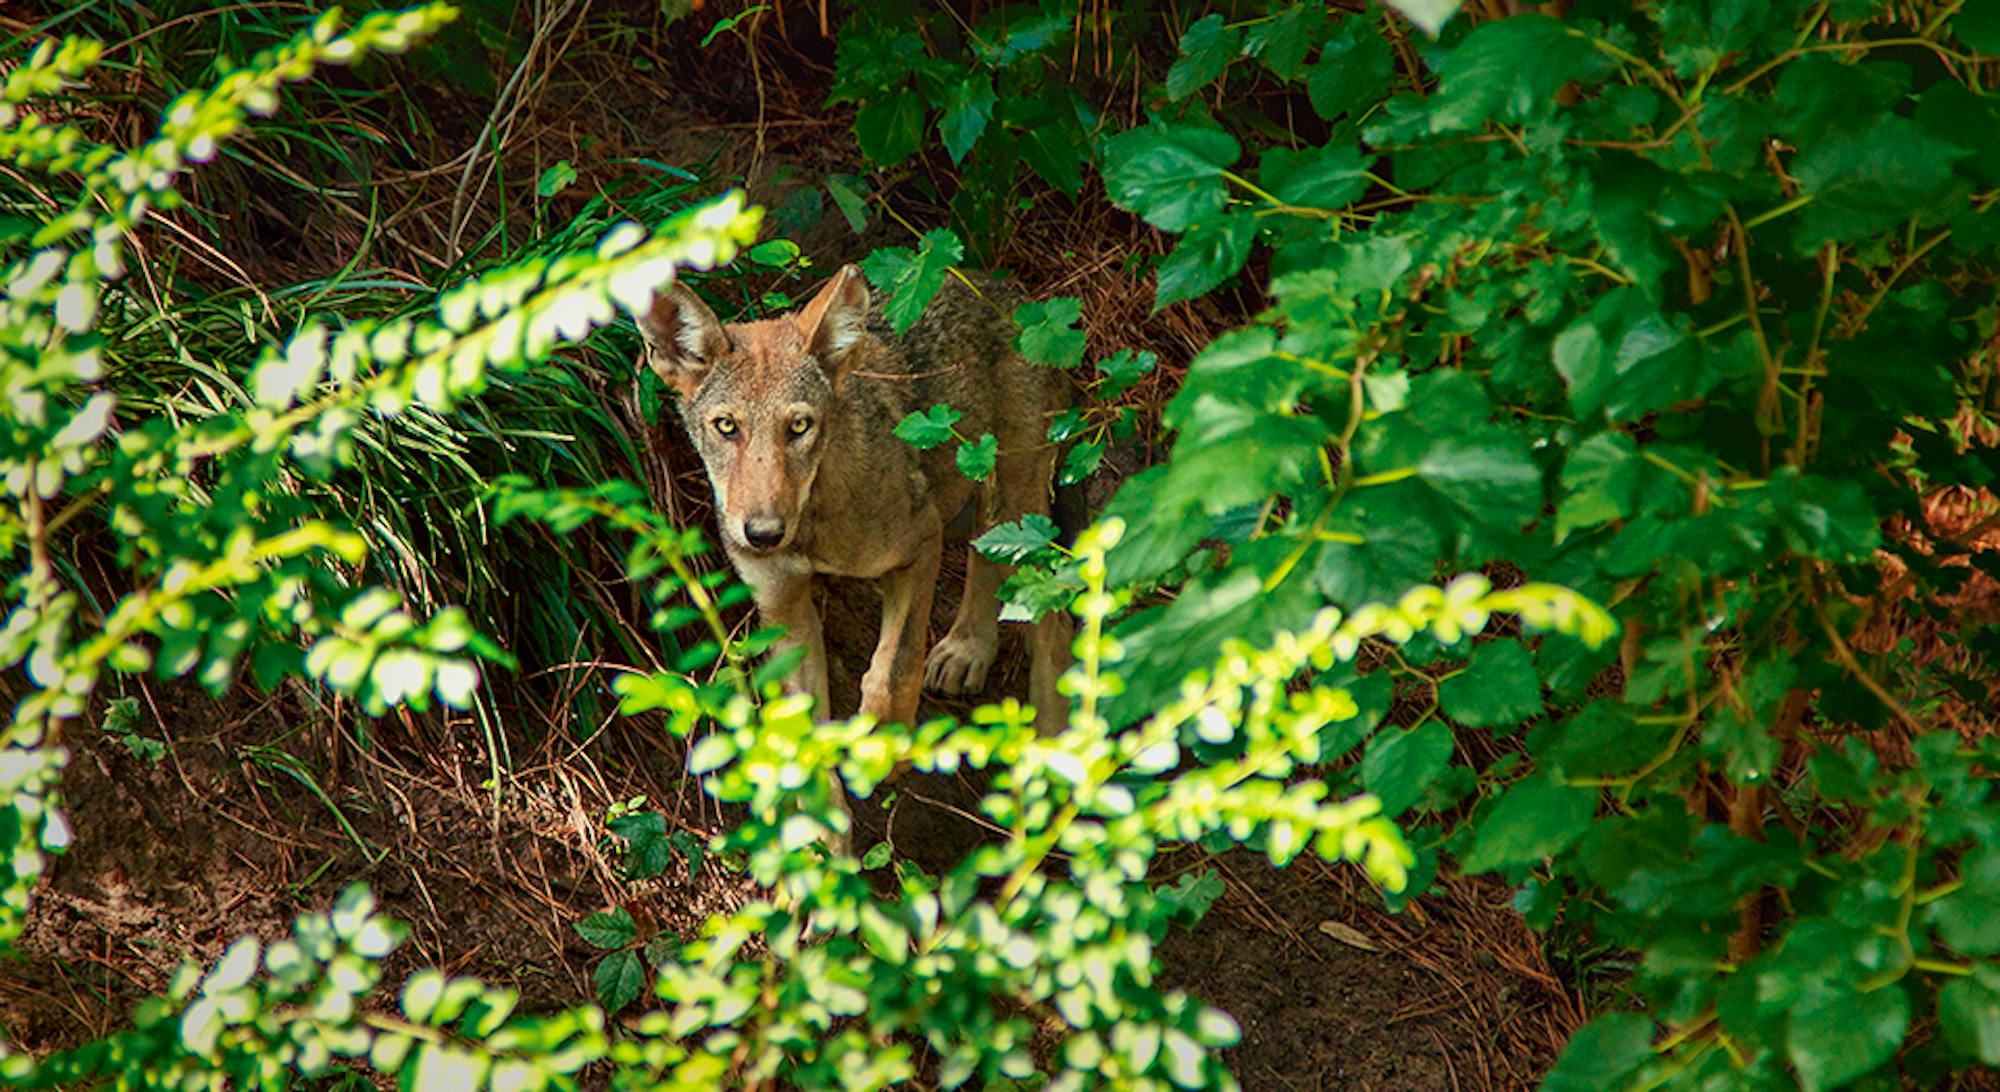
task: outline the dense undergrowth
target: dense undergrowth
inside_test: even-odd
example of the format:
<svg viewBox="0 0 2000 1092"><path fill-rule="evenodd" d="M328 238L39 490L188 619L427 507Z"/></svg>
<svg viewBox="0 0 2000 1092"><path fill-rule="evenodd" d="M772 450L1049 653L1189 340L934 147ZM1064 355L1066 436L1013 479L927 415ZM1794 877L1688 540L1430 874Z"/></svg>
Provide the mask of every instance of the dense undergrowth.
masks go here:
<svg viewBox="0 0 2000 1092"><path fill-rule="evenodd" d="M246 941L104 1042L48 1060L6 1059L9 1080L276 1083L349 1059L424 1087L535 1087L598 1071L622 1086L984 1084L1227 1087L1228 1016L1155 984L1153 948L1174 908L1147 883L1153 856L1178 840L1361 861L1399 907L1451 871L1499 873L1554 946L1631 965L1548 1079L1549 1088L1936 1085L2000 1060L2000 882L1991 723L1994 262L2000 20L1978 3L1654 3L1511 4L867 6L839 19L832 94L875 172L828 177L770 217L785 228L828 208L859 231L922 199L950 217L863 264L894 316L918 311L955 263L988 259L1036 218L1103 196L1159 234L1155 304L1228 319L1186 363L1089 336L1092 300L1056 296L1017 313L1028 358L1075 372L1096 396L1050 428L1076 481L1149 427L1170 438L1168 458L1123 480L1097 529L1066 550L1043 522L988 535L1019 612L1074 608L1084 622L1071 731L1044 742L1011 705L907 729L815 722L722 616L742 595L638 485L645 411L615 416L599 388L633 382L617 350L565 349L639 304L672 266L718 267L755 239L757 217L672 165L642 162L579 205L472 217L497 109L459 160L432 164L420 96L374 64L325 88L285 88L312 68L445 35L405 61L480 102L508 91L462 74L508 20L495 4L317 24L272 55L302 24L257 8L206 22L94 26L124 52L38 25L11 46L0 142L6 153L7 539L19 575L2 647L25 683L0 762L0 936L17 929L46 852L62 849L60 732L125 671L192 676L209 687L303 676L365 710L474 709L496 770L509 762L488 663L565 670L588 632L637 665L614 686L624 713L665 713L712 792L749 816L723 843L770 892L661 961L660 1010L614 1032L598 1007L520 1018L507 991L424 972L390 1006L366 1000L398 935L359 891L270 947ZM247 176L284 178L303 216L325 186L340 217L384 170L462 178L436 206L450 250L403 270L365 268L367 241L399 219L360 215L361 246L341 277L277 288L238 268L219 291L180 264L213 261L193 233L253 230L265 212L214 218ZM867 792L897 765L990 770L986 814L1007 834L937 877L906 870L888 895L819 843L838 824L822 774ZM118 67L214 92L176 100L150 144L101 143ZM735 311L780 308L800 252L781 240L754 247L704 288ZM759 4L675 21L665 32L752 53L776 16ZM945 407L898 430L914 443L957 442L966 474L991 468L990 437L955 436ZM608 556L655 607L656 635L601 590ZM638 959L610 959L600 993L621 1004L640 988ZM229 44L197 72L174 43L220 32ZM1160 371L1180 379L1164 407L1130 397ZM534 191L552 202L575 178L549 163ZM591 924L614 950L631 938L611 917ZM85 576L107 551L118 581Z"/></svg>

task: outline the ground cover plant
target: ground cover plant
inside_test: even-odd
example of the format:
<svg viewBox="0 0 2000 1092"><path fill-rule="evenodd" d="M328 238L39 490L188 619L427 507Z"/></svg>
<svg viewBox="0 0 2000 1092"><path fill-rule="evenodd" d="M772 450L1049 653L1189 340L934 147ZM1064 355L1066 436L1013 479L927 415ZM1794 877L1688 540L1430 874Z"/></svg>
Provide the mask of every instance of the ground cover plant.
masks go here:
<svg viewBox="0 0 2000 1092"><path fill-rule="evenodd" d="M2000 859L1994 858L1992 414L1998 19L1963 3L1410 3L903 7L649 9L598 25L574 5L547 5L522 43L500 4L302 21L255 9L227 29L269 53L220 55L140 144L92 128L112 96L103 45L49 20L20 27L4 88L8 541L17 574L4 641L15 708L0 761L0 936L17 937L49 860L72 840L61 807L66 738L95 715L134 763L160 761L119 676L290 686L366 718L467 712L499 801L522 740L506 674L586 680L585 633L635 666L563 692L578 754L623 721L664 723L727 818L706 846L643 804L617 807L604 829L627 877L736 867L748 889L682 938L615 907L573 923L596 957L592 1002L521 1016L515 990L416 966L378 994L403 932L359 886L282 937L241 941L81 1047L0 1061L11 1082L276 1086L350 1067L422 1087L1228 1086L1236 1020L1159 977L1170 930L1214 900L1214 873L1163 874L1176 845L1358 862L1389 909L1421 918L1423 899L1468 876L1497 876L1591 1007L1543 1087L1973 1087L2000 1058ZM900 729L819 717L780 693L733 585L669 483L624 484L648 417L607 418L579 368L669 270L717 270L703 291L747 314L788 307L808 236L827 227L876 244L862 265L894 323L911 321L954 268L1020 252L1039 224L1088 211L1123 231L1122 272L1151 279L1150 310L1189 333L1179 358L1106 318L1131 301L1053 290L1015 312L1027 358L1074 374L1084 398L1049 427L1068 483L1094 485L1100 520L1070 546L1035 519L985 536L1018 614L1073 609L1081 622L1070 731L1040 740L1014 703L964 708ZM760 154L773 96L808 77L762 66L775 38L821 34L827 99L861 159L808 177L762 215L671 164L561 206L578 173L565 159L532 172L535 207L469 224L517 82L446 76L495 101L436 208L449 249L418 274L187 295L155 223L206 170L368 191L369 165L302 119L315 70L384 51L419 69L496 51L522 79L561 34L637 43L642 31L681 43L647 64L715 65L740 56ZM858 860L826 852L829 773L878 798L897 766L982 773L970 804L990 833L927 870L876 841ZM384 145L423 111L384 118L380 61L327 87L351 131ZM898 427L911 444L954 444L967 477L991 472L993 445L940 405ZM288 162L237 151L242 128L293 149ZM113 46L188 33L171 19ZM516 568L485 543L544 553Z"/></svg>

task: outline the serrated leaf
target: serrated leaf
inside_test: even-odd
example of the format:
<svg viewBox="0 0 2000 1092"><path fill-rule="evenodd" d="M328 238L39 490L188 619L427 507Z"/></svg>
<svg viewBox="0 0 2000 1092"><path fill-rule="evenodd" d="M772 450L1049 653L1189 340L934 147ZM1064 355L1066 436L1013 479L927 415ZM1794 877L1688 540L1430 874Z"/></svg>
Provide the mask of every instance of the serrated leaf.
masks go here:
<svg viewBox="0 0 2000 1092"><path fill-rule="evenodd" d="M1454 741L1449 729L1434 719L1407 731L1392 726L1376 733L1369 741L1362 761L1362 781L1365 789L1379 798L1385 815L1395 818L1420 799L1430 783L1448 767L1454 750Z"/></svg>
<svg viewBox="0 0 2000 1092"><path fill-rule="evenodd" d="M608 911L595 913L575 923L573 928L581 938L594 947L607 950L623 948L637 941L637 925L628 910L621 906Z"/></svg>
<svg viewBox="0 0 2000 1092"><path fill-rule="evenodd" d="M1217 79L1242 49L1242 31L1226 25L1223 14L1211 13L1190 25L1179 42L1180 55L1172 65L1166 79L1166 91L1170 101L1179 102Z"/></svg>
<svg viewBox="0 0 2000 1092"><path fill-rule="evenodd" d="M1786 1050L1807 1092L1839 1087L1887 1062L1902 1046L1910 1019L1909 997L1895 985L1862 994L1844 982L1825 982L1791 1011L1787 1023Z"/></svg>
<svg viewBox="0 0 2000 1092"><path fill-rule="evenodd" d="M1506 790L1493 807L1477 819L1472 849L1461 862L1468 873L1531 866L1565 849L1585 833L1595 814L1598 792L1593 788L1564 785L1537 778L1522 782Z"/></svg>
<svg viewBox="0 0 2000 1092"><path fill-rule="evenodd" d="M1594 1020L1573 1035L1554 1068L1546 1075L1540 1087L1545 1092L1596 1092L1625 1085L1619 1080L1653 1057L1652 1044L1654 1025L1647 1017L1633 1013L1614 1013Z"/></svg>
<svg viewBox="0 0 2000 1092"><path fill-rule="evenodd" d="M593 980L596 996L607 1012L615 1014L638 998L646 985L646 971L638 952L628 950L612 953L599 962L593 973Z"/></svg>
<svg viewBox="0 0 2000 1092"><path fill-rule="evenodd" d="M869 281L888 296L882 306L883 314L897 334L906 333L922 315L928 304L942 286L952 266L963 259L963 243L948 229L939 228L926 233L916 251L900 247L879 248L860 263L860 268Z"/></svg>
<svg viewBox="0 0 2000 1092"><path fill-rule="evenodd" d="M1372 162L1356 148L1345 144L1330 144L1296 151L1281 147L1270 148L1261 155L1258 179L1261 187L1289 205L1330 210L1341 209L1361 197L1370 185L1369 172Z"/></svg>
<svg viewBox="0 0 2000 1092"><path fill-rule="evenodd" d="M1972 976L1956 978L1939 992L1938 1015L1947 1039L1954 1048L1990 1067L2000 1066L2000 989L1996 989L1996 980L2000 980L2000 972L1989 966L1982 967Z"/></svg>
<svg viewBox="0 0 2000 1092"><path fill-rule="evenodd" d="M1343 18L1307 75L1307 96L1315 112L1328 121L1347 115L1357 119L1388 97L1393 88L1394 56L1388 40L1366 18Z"/></svg>
<svg viewBox="0 0 2000 1092"><path fill-rule="evenodd" d="M1538 14L1525 14L1480 23L1446 56L1437 92L1428 101L1429 128L1435 135L1473 130L1490 121L1524 122L1553 107L1556 91L1569 81L1584 78L1608 65L1610 60L1595 52L1587 37L1553 18Z"/></svg>
<svg viewBox="0 0 2000 1092"><path fill-rule="evenodd" d="M1800 152L1791 170L1803 193L1813 198L1798 214L1796 249L1801 253L1814 251L1827 242L1852 241L1891 227L1932 202L1952 180L1952 163L1967 154L1967 150L1927 134L1908 118L1883 115L1858 132L1834 132Z"/></svg>
<svg viewBox="0 0 2000 1092"><path fill-rule="evenodd" d="M917 95L905 89L892 89L869 97L857 111L853 127L856 139L863 153L879 166L891 166L901 162L916 152L922 141L925 105Z"/></svg>
<svg viewBox="0 0 2000 1092"><path fill-rule="evenodd" d="M1217 287L1240 270L1247 260L1256 235L1257 221L1252 214L1239 210L1229 210L1220 215L1205 218L1187 232L1159 267L1154 308L1156 312L1172 304L1194 298Z"/></svg>
<svg viewBox="0 0 2000 1092"><path fill-rule="evenodd" d="M972 546L990 560L1003 564L1017 564L1046 549L1055 542L1060 532L1056 524L1047 516L1037 513L1030 513L1018 521L999 524L972 541Z"/></svg>
<svg viewBox="0 0 2000 1092"><path fill-rule="evenodd" d="M1439 683L1438 696L1441 708L1453 720L1470 727L1493 727L1517 724L1536 716L1544 709L1539 679L1528 650L1512 639L1479 644L1464 671Z"/></svg>
<svg viewBox="0 0 2000 1092"><path fill-rule="evenodd" d="M1316 4L1292 4L1284 7L1270 17L1255 23L1245 32L1242 48L1244 55L1258 57L1273 74L1286 81L1298 80L1305 72L1305 59L1312 48L1319 44L1326 17L1325 8Z"/></svg>
<svg viewBox="0 0 2000 1092"><path fill-rule="evenodd" d="M968 479L976 482L985 480L993 471L997 463L997 438L991 433L984 433L975 441L961 445L956 454L956 464L961 473Z"/></svg>
<svg viewBox="0 0 2000 1092"><path fill-rule="evenodd" d="M1232 135L1218 128L1185 123L1157 122L1112 136L1104 144L1106 186L1113 203L1166 231L1181 232L1223 209L1229 192L1222 175L1241 157L1241 147Z"/></svg>
<svg viewBox="0 0 2000 1092"><path fill-rule="evenodd" d="M943 111L938 123L940 136L954 164L960 163L985 130L991 119L997 98L988 73L975 71L967 74L964 79L949 88L941 105Z"/></svg>
<svg viewBox="0 0 2000 1092"><path fill-rule="evenodd" d="M896 437L921 450L927 450L938 446L953 438L955 434L953 427L962 415L956 410L946 404L936 404L925 410L912 412L896 425L892 431Z"/></svg>
<svg viewBox="0 0 2000 1092"><path fill-rule="evenodd" d="M1158 358L1152 351L1137 351L1127 348L1097 362L1096 367L1102 378L1096 395L1105 401L1114 398L1130 389L1156 366ZM1073 431L1058 436L1053 422L1050 431L1050 439L1059 442L1074 434Z"/></svg>
<svg viewBox="0 0 2000 1092"><path fill-rule="evenodd" d="M1064 369L1072 368L1081 362L1087 343L1087 334L1078 327L1081 318L1082 302L1074 297L1055 297L1045 301L1031 301L1020 305L1014 312L1014 321L1019 331L1016 344L1025 359L1032 363Z"/></svg>
<svg viewBox="0 0 2000 1092"><path fill-rule="evenodd" d="M1571 450L1561 475L1562 496L1557 506L1555 536L1560 543L1570 532L1626 518L1635 510L1642 461L1634 441L1623 432L1608 431L1594 435Z"/></svg>

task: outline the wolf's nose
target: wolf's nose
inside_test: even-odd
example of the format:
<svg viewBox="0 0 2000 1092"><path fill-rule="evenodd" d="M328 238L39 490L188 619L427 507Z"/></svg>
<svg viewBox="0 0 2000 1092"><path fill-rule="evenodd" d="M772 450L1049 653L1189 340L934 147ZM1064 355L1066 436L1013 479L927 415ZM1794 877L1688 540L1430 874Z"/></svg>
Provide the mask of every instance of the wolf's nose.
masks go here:
<svg viewBox="0 0 2000 1092"><path fill-rule="evenodd" d="M760 549L770 549L776 547L783 541L785 529L784 521L776 518L745 519L743 530L746 542L753 547Z"/></svg>

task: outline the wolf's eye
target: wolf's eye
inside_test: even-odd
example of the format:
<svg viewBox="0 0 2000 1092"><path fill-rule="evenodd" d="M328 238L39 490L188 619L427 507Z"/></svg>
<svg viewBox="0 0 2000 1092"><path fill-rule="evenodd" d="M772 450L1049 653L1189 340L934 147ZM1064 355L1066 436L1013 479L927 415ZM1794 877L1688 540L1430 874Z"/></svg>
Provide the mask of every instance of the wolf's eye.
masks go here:
<svg viewBox="0 0 2000 1092"><path fill-rule="evenodd" d="M725 437L732 437L738 432L737 422L731 417L723 416L714 419L713 426L719 434Z"/></svg>
<svg viewBox="0 0 2000 1092"><path fill-rule="evenodd" d="M790 434L794 437L801 437L810 431L813 426L813 421L807 417L799 417L793 419L789 427Z"/></svg>

